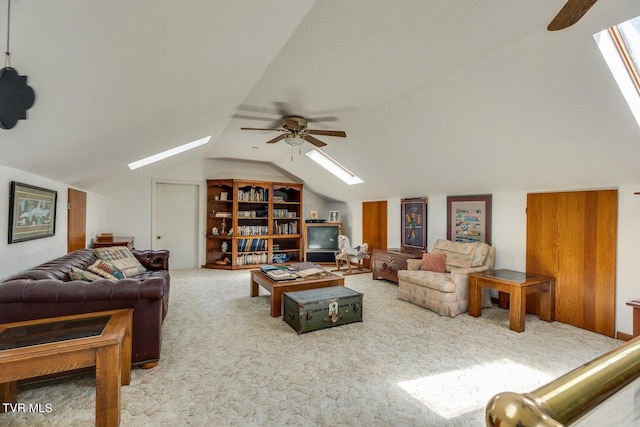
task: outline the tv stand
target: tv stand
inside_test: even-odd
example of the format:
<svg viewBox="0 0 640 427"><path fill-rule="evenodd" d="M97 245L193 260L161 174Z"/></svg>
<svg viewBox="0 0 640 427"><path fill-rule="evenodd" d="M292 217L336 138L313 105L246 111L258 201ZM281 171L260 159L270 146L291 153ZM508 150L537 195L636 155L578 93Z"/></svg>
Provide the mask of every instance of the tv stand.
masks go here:
<svg viewBox="0 0 640 427"><path fill-rule="evenodd" d="M326 222L318 223L309 223L305 222L303 235L305 251L304 261L323 264L335 264L335 252L338 251L338 237L342 232L342 223L330 223Z"/></svg>

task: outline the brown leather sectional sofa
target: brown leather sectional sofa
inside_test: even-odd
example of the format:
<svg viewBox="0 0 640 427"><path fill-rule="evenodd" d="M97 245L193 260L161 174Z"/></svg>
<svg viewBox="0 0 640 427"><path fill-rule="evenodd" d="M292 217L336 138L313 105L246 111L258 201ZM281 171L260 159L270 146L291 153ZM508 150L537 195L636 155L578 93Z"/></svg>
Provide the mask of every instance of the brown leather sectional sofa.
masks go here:
<svg viewBox="0 0 640 427"><path fill-rule="evenodd" d="M133 254L148 271L138 276L117 280L102 279L94 282L72 281L66 272L72 267L85 270L97 260L93 249L81 249L12 276L0 283L0 323L3 323L83 313L125 308L133 308L132 359L133 364L148 367L156 366L160 358L162 337L162 324L167 314L169 301L170 279L168 268L169 252L165 250L132 250Z"/></svg>

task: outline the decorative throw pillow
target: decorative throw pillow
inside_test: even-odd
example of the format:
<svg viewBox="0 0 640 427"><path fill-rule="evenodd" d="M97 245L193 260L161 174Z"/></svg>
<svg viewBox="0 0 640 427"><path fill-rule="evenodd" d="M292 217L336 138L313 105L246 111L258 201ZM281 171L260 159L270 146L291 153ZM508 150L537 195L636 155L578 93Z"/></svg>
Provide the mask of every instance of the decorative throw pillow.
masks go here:
<svg viewBox="0 0 640 427"><path fill-rule="evenodd" d="M88 267L89 271L98 275L104 278L111 279L122 279L125 277L123 273L111 263L98 259L95 263Z"/></svg>
<svg viewBox="0 0 640 427"><path fill-rule="evenodd" d="M84 281L91 282L98 280L103 279L103 277L101 277L88 271L77 269L73 267L69 269L68 274L71 280L80 280Z"/></svg>
<svg viewBox="0 0 640 427"><path fill-rule="evenodd" d="M446 266L446 254L442 253L437 254L429 253L424 253L422 259L421 270L426 271L431 271L435 272L444 273Z"/></svg>
<svg viewBox="0 0 640 427"><path fill-rule="evenodd" d="M125 277L132 277L143 273L147 271L126 246L117 246L113 247L99 248L95 249L95 253L98 259L108 262L122 272Z"/></svg>

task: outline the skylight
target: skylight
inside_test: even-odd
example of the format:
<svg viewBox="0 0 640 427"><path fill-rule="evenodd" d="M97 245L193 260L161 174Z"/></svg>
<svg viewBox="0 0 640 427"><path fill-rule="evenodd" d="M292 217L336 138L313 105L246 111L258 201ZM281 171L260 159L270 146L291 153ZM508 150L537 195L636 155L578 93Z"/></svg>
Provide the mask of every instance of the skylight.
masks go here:
<svg viewBox="0 0 640 427"><path fill-rule="evenodd" d="M595 34L594 38L614 77L638 124L640 127L640 16L632 19Z"/></svg>
<svg viewBox="0 0 640 427"><path fill-rule="evenodd" d="M210 140L211 136L212 135L173 148L153 155L134 162L128 164L128 167L133 170L170 157L192 149L205 144Z"/></svg>
<svg viewBox="0 0 640 427"><path fill-rule="evenodd" d="M353 173L333 159L325 153L318 149L314 149L306 153L306 155L328 171L349 185L362 183L365 182Z"/></svg>

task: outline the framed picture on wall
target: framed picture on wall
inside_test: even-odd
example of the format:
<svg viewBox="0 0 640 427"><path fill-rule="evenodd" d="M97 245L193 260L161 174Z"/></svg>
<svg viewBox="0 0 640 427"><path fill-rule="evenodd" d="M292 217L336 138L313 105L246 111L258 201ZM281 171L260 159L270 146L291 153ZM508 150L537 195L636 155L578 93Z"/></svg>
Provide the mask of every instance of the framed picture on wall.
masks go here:
<svg viewBox="0 0 640 427"><path fill-rule="evenodd" d="M491 207L492 195L453 196L447 196L447 239L452 241L469 243L476 242L491 244Z"/></svg>
<svg viewBox="0 0 640 427"><path fill-rule="evenodd" d="M46 237L55 236L56 209L57 192L55 191L12 181L10 188L10 210L9 214L8 241L9 244Z"/></svg>
<svg viewBox="0 0 640 427"><path fill-rule="evenodd" d="M402 220L401 231L401 243L402 249L408 249L425 251L427 247L427 197L409 198L401 200L401 216Z"/></svg>
<svg viewBox="0 0 640 427"><path fill-rule="evenodd" d="M339 223L340 221L340 211L329 211L329 215L328 220L329 223Z"/></svg>

